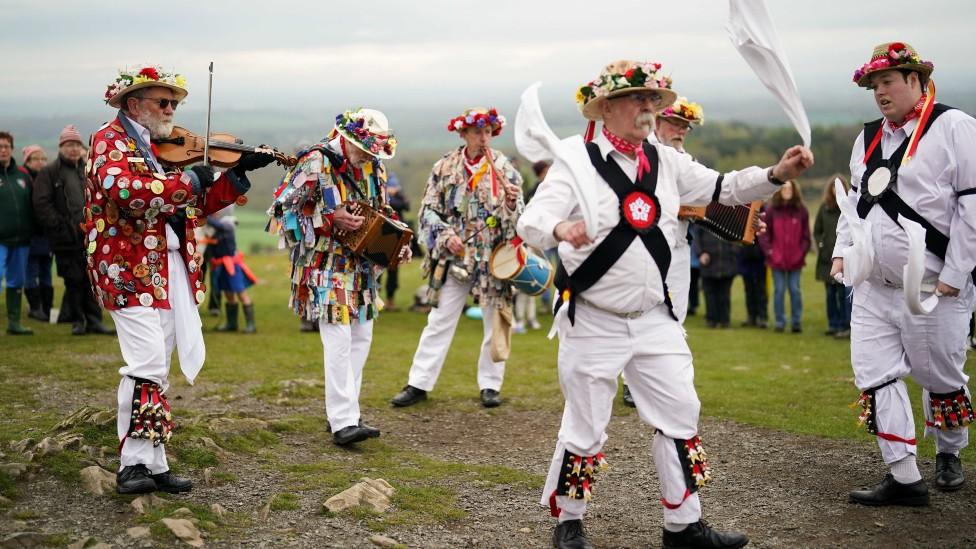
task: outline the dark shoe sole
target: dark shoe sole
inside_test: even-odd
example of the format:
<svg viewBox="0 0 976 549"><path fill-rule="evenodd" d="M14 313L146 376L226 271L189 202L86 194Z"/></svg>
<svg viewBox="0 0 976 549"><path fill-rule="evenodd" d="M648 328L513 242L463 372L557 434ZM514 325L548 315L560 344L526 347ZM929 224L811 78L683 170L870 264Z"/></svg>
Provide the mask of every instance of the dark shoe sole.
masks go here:
<svg viewBox="0 0 976 549"><path fill-rule="evenodd" d="M333 441L335 445L341 446L345 446L366 440L370 437L369 433L361 430L357 432L356 436L351 437L347 439L338 439L335 437L333 437Z"/></svg>
<svg viewBox="0 0 976 549"><path fill-rule="evenodd" d="M142 483L134 487L124 488L121 486L117 486L117 494L145 494L157 491L157 487L154 482L150 481L151 482Z"/></svg>
<svg viewBox="0 0 976 549"><path fill-rule="evenodd" d="M849 497L849 503L859 504L873 507L890 506L907 506L914 507L929 506L929 496L919 496L908 498L901 498L884 501L862 500L855 498L852 494Z"/></svg>
<svg viewBox="0 0 976 549"><path fill-rule="evenodd" d="M482 401L481 405L485 408L492 408L497 407L501 405L501 401Z"/></svg>
<svg viewBox="0 0 976 549"><path fill-rule="evenodd" d="M192 485L182 488L174 487L170 486L164 487L157 487L157 491L173 494L186 493L192 491Z"/></svg>
<svg viewBox="0 0 976 549"><path fill-rule="evenodd" d="M701 546L693 545L662 545L662 549L697 549ZM747 539L741 543L731 545L723 546L732 549L738 549L747 545L750 541Z"/></svg>
<svg viewBox="0 0 976 549"><path fill-rule="evenodd" d="M408 407L416 404L421 401L427 400L427 396L425 395L412 399L408 401L403 401L391 400L391 404L396 407Z"/></svg>
<svg viewBox="0 0 976 549"><path fill-rule="evenodd" d="M965 480L957 484L953 485L947 485L939 484L937 480L935 484L940 491L947 492L952 492L957 491L961 489L965 486Z"/></svg>

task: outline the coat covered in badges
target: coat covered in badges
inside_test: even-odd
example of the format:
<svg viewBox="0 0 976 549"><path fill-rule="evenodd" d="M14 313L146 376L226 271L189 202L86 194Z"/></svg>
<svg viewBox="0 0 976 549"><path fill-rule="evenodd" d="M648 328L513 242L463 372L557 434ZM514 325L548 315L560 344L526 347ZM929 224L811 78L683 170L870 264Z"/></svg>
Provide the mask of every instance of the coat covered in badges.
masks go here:
<svg viewBox="0 0 976 549"><path fill-rule="evenodd" d="M299 153L299 163L285 175L275 194L275 200L268 212L272 219L268 231L281 236L283 244L291 249L292 271L292 293L289 304L302 319L337 324L363 323L376 318L379 308L377 277L382 270L372 262L352 253L333 234L333 215L337 207L347 201L365 200L371 207L393 217L393 211L388 205L385 168L379 160L371 160L360 170L352 169L341 155L338 137L315 145Z"/></svg>
<svg viewBox="0 0 976 549"><path fill-rule="evenodd" d="M135 136L128 136L117 118L91 135L86 173L87 180L84 230L89 272L98 299L105 308L112 310L141 305L149 307L169 309L166 224L169 224L178 237L180 252L190 279L190 287L198 304L204 300L205 288L200 273L203 258L196 246L193 227L204 224L207 216L233 203L247 191L250 184L247 178L230 171L223 174L205 192L195 177L178 169L156 174L150 166L151 151L140 151Z"/></svg>

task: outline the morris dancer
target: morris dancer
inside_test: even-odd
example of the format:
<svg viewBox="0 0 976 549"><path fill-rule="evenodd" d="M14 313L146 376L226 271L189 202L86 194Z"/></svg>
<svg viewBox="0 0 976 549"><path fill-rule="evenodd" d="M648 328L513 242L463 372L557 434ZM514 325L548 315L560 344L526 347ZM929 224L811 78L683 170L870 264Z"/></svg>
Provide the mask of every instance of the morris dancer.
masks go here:
<svg viewBox="0 0 976 549"><path fill-rule="evenodd" d="M619 61L607 66L595 80L582 86L576 94L582 111L594 129L596 121L603 121L603 131L584 147L574 148L570 154L582 155L595 167L590 181L576 181L565 161L558 158L520 220L519 232L529 244L544 249L558 245L562 265L557 276L558 297L555 322L560 338L558 365L560 382L566 402L561 427L542 499L559 521L552 540L555 547L589 547L581 522L593 487L595 471L603 464L603 447L618 375L626 370L640 418L657 430L651 450L660 480L664 510L664 547L740 547L749 542L744 534L715 532L702 521L697 491L709 478L709 468L697 432L700 405L694 388L692 358L668 294L666 282L679 204L704 205L715 199L728 204L739 204L770 196L781 182L797 176L813 163L812 152L800 146L789 148L777 165L767 169L752 167L724 175L705 167L672 148L646 142L657 112L674 102L676 95L658 63ZM575 196L576 185L597 188L599 219L595 241L589 241Z"/></svg>
<svg viewBox="0 0 976 549"><path fill-rule="evenodd" d="M922 59L909 44L895 42L877 45L869 62L855 72L853 82L871 91L883 118L867 123L855 142L850 162L852 187L846 199L872 227L873 261L866 279L855 287L851 326L851 359L857 387L863 391L859 402L865 407L861 419L876 437L889 472L873 489L850 492L850 501L868 505L928 505L930 494L916 464L915 423L904 377L911 376L923 387L926 436L934 435L937 452L935 486L946 491L961 489L965 480L958 454L968 443L968 424L973 421L973 410L965 372L968 321L976 299L971 273L976 265L976 169L972 147L976 140L976 120L961 111L935 102L935 89L929 78L935 65ZM897 217L917 222L926 230L922 292L936 295L938 304L929 314L913 314L907 309L902 268L909 262L908 238ZM838 225L831 276L844 272L844 250L853 243L850 221L842 217Z"/></svg>
<svg viewBox="0 0 976 549"><path fill-rule="evenodd" d="M391 401L395 407L409 406L427 398L427 392L433 390L443 365L467 296L472 294L483 308L484 337L478 363L478 382L483 407L495 407L501 403L499 394L503 379L505 362L492 360L490 351L493 335L493 309L512 310L513 290L511 283L494 278L489 271L489 260L495 246L516 236L515 224L524 206L521 195L522 179L505 155L489 147L491 140L502 131L506 121L495 109L471 108L449 122L448 130L458 132L464 144L446 155L435 163L426 187L419 215L421 233L429 252L424 262L424 271L429 278L431 309L410 369L407 385Z"/></svg>
<svg viewBox="0 0 976 549"><path fill-rule="evenodd" d="M326 413L335 444L343 446L380 436L380 429L362 423L359 402L363 370L370 348L374 321L382 305L377 278L381 270L376 264L351 252L336 238L336 232L357 230L365 218L350 211L350 202L364 199L373 208L393 217L393 210L389 207L386 186L386 170L381 161L393 158L397 142L383 112L370 109L358 109L337 115L335 128L325 139L298 153L299 163L283 177L269 214L273 216L272 232L278 232L291 249L292 271L292 293L289 303L302 320L318 322L324 355ZM402 261L410 260L410 249L403 250Z"/></svg>
<svg viewBox="0 0 976 549"><path fill-rule="evenodd" d="M171 354L176 346L184 375L191 384L204 364L205 350L197 306L206 296L199 274L202 258L196 249L193 227L204 222L205 216L235 202L251 187L244 172L264 166L274 160L270 155L244 153L239 164L216 179L210 166L194 166L191 170L167 169L157 160L153 140L171 136L174 111L187 94L184 77L150 66L134 71L122 71L105 92L105 103L120 110L116 118L91 135L87 173L85 224L88 272L99 302L113 317L125 366L118 371L123 376L118 391L118 430L121 456L117 482L118 493L144 493L159 490L173 493L190 491L192 482L170 474L164 448L174 426L166 396Z"/></svg>

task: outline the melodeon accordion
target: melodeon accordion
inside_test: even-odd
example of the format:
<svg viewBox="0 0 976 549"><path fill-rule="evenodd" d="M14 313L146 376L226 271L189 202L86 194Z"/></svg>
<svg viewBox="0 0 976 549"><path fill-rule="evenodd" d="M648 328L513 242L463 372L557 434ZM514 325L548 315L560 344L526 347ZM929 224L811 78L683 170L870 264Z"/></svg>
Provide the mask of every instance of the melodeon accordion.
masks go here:
<svg viewBox="0 0 976 549"><path fill-rule="evenodd" d="M727 206L714 201L703 207L681 206L678 213L679 219L687 219L699 224L720 238L732 242L746 244L753 244L759 224L758 214L763 202L757 200L748 205Z"/></svg>
<svg viewBox="0 0 976 549"><path fill-rule="evenodd" d="M346 204L351 214L362 216L365 218L359 228L353 231L334 230L334 237L345 247L350 251L382 267L393 268L399 264L402 248L409 247L413 234L412 230L403 222L389 218L370 206L367 202L359 200Z"/></svg>

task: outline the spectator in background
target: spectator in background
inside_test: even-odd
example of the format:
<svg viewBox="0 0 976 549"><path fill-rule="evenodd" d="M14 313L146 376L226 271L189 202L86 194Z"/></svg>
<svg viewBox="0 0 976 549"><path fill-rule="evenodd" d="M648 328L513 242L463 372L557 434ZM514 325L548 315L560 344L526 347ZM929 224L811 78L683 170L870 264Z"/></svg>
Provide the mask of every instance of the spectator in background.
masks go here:
<svg viewBox="0 0 976 549"><path fill-rule="evenodd" d="M693 240L697 243L705 301L706 315L706 326L710 328L728 328L730 324L731 288L732 282L737 272L736 254L734 245L706 230L699 225L695 225Z"/></svg>
<svg viewBox="0 0 976 549"><path fill-rule="evenodd" d="M843 182L846 191L849 187L842 177L836 175L829 179L824 190L822 203L817 213L814 225L813 240L817 246L816 279L824 283L826 291L826 308L828 327L826 334L842 338L849 338L852 303L848 296L851 290L830 276L833 249L835 245L837 224L841 213L837 201L833 179L838 178Z"/></svg>
<svg viewBox="0 0 976 549"><path fill-rule="evenodd" d="M44 322L49 322L54 292L52 281L52 257L49 244L42 227L35 215L34 224L34 232L31 239L24 288L29 307L28 317ZM33 190L33 183L39 172L47 163L47 155L43 148L36 144L26 146L22 150L22 165L28 172L32 181L31 185Z"/></svg>
<svg viewBox="0 0 976 549"><path fill-rule="evenodd" d="M398 219L405 222L405 214L410 208L409 198L407 198L397 177L394 173L388 172L387 186L388 202L389 206L393 209L396 214ZM399 287L399 272L398 268L391 268L386 271L385 290L386 297L384 310L394 312L399 310L395 303L395 294ZM411 243L411 247L416 246L416 237ZM418 250L412 250L415 254Z"/></svg>
<svg viewBox="0 0 976 549"><path fill-rule="evenodd" d="M33 209L38 221L43 227L55 256L59 276L64 280L66 301L73 314L72 335L84 335L88 333L111 334L116 332L102 325L102 310L94 297L90 281L86 271L87 265L84 237L80 225L85 222L85 168L84 149L79 131L72 125L68 125L62 131L59 137L58 157L40 170L34 184Z"/></svg>
<svg viewBox="0 0 976 549"><path fill-rule="evenodd" d="M768 300L766 267L763 249L758 241L752 244L740 246L736 250L738 269L743 281L747 314L747 320L743 322L742 326L756 327L764 329L768 327Z"/></svg>
<svg viewBox="0 0 976 549"><path fill-rule="evenodd" d="M208 225L214 228L213 242L208 248L212 253L211 265L212 269L211 280L212 292L217 293L222 292L225 299L226 321L215 329L219 332L236 332L239 328L239 311L242 307L246 323L244 333L256 333L254 305L246 289L258 281L244 262L242 253L236 249L236 220L233 216L233 205L208 217Z"/></svg>
<svg viewBox="0 0 976 549"><path fill-rule="evenodd" d="M31 335L33 330L22 326L20 322L22 298L22 289L25 282L30 243L33 227L30 203L31 199L30 175L26 169L17 165L13 155L14 140L12 135L5 131L0 131L0 278L5 283L8 325L7 332L12 335Z"/></svg>
<svg viewBox="0 0 976 549"><path fill-rule="evenodd" d="M701 276L701 263L699 259L700 253L696 242L694 241L692 228L688 226L688 238L691 240L690 245L690 257L689 266L690 268L688 305L686 315L695 316L700 303L699 298L699 284Z"/></svg>
<svg viewBox="0 0 976 549"><path fill-rule="evenodd" d="M767 229L763 237L766 243L767 265L773 270L775 330L781 332L785 330L785 292L789 290L791 311L791 330L795 333L802 332L802 296L800 284L801 271L805 264L805 257L810 248L811 240L808 212L804 205L800 188L794 179L782 185L772 197L766 216Z"/></svg>
<svg viewBox="0 0 976 549"><path fill-rule="evenodd" d="M514 317L513 332L517 334L526 333L527 329L537 330L541 328L537 315L537 297L516 290L514 297ZM529 201L544 179L551 165L550 161L538 161L531 166L536 179L535 184L524 189L525 202ZM554 265L553 259L559 260L555 249L543 252L547 259ZM543 295L550 293L551 288L547 288Z"/></svg>

